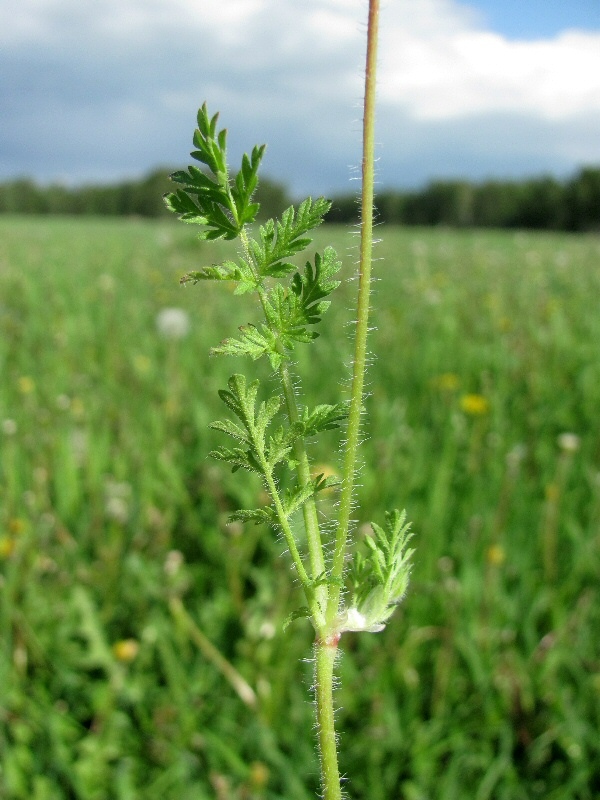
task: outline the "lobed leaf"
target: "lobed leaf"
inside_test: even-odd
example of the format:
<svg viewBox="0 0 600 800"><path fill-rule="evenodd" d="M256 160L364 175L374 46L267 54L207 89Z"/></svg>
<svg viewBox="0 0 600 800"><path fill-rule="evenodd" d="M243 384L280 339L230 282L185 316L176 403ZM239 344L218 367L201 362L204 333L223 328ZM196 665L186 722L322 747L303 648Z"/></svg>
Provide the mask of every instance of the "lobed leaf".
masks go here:
<svg viewBox="0 0 600 800"><path fill-rule="evenodd" d="M228 518L230 522L235 521L240 521L245 522L252 521L256 524L275 524L277 521L277 516L275 511L270 507L264 507L266 508L252 509L241 509L231 513Z"/></svg>
<svg viewBox="0 0 600 800"><path fill-rule="evenodd" d="M242 428L231 420L225 419L227 420L219 420L209 424L211 428L223 432L244 443L250 444L247 431Z"/></svg>
<svg viewBox="0 0 600 800"><path fill-rule="evenodd" d="M271 220L259 228L260 242L253 240L252 251L259 273L263 277L280 277L294 270L295 266L286 260L303 250L311 243L312 239L303 235L320 225L332 204L327 200L320 198L313 202L312 198L308 198L296 209L292 206L284 211L280 221Z"/></svg>
<svg viewBox="0 0 600 800"><path fill-rule="evenodd" d="M170 211L179 214L183 221L200 225L206 229L200 234L200 238L210 240L222 238L229 239L237 238L244 225L253 222L259 209L259 204L250 202L258 183L258 171L265 149L265 145L254 147L250 157L244 154L240 171L232 183L229 178L227 163L227 133L225 129L217 133L218 113L209 118L207 107L204 103L197 115L198 127L193 134L193 142L196 148L191 154L194 159L205 165L209 172L192 165L188 169L174 172L170 177L173 182L180 184L182 188L165 196L165 202Z"/></svg>
<svg viewBox="0 0 600 800"><path fill-rule="evenodd" d="M227 448L219 447L209 453L209 456L217 460L223 461L232 465L232 472L236 472L238 469L243 468L253 473L263 474L263 470L252 449L244 450L241 448Z"/></svg>
<svg viewBox="0 0 600 800"><path fill-rule="evenodd" d="M240 356L241 355L249 355L254 361L266 353L269 357L281 358L276 348L276 341L271 331L263 325L261 332L256 326L251 324L240 327L241 337L236 339L234 338L227 338L218 346L211 349L211 354L219 354Z"/></svg>
<svg viewBox="0 0 600 800"><path fill-rule="evenodd" d="M183 284L190 282L194 284L204 280L209 280L232 281L240 280L240 272L238 267L232 262L228 261L221 265L206 266L197 271L192 271L186 274L180 279L180 283Z"/></svg>
<svg viewBox="0 0 600 800"><path fill-rule="evenodd" d="M308 408L304 408L302 420L306 436L312 436L322 431L329 430L339 427L342 421L348 417L348 402L341 402L336 404L321 404L317 406L309 412Z"/></svg>

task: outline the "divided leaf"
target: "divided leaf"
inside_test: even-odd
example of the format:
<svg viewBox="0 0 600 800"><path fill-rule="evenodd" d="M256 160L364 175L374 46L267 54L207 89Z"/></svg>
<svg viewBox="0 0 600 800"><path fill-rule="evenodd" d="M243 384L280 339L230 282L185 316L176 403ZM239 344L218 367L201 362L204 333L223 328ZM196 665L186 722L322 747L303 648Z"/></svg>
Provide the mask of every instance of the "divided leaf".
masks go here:
<svg viewBox="0 0 600 800"><path fill-rule="evenodd" d="M277 521L277 516L275 511L270 507L264 507L266 508L252 509L241 509L231 513L228 518L230 522L237 521L247 522L251 521L258 525L259 524L275 524Z"/></svg>
<svg viewBox="0 0 600 800"><path fill-rule="evenodd" d="M312 198L308 198L296 209L292 206L284 211L280 221L270 220L259 228L260 241L250 240L250 250L262 277L282 277L295 269L294 265L285 260L305 249L313 239L304 235L322 223L325 215L331 207L331 203L322 197L313 202Z"/></svg>
<svg viewBox="0 0 600 800"><path fill-rule="evenodd" d="M309 329L309 326L317 324L330 303L324 300L341 282L331 279L339 270L341 265L333 248L327 247L322 256L316 253L314 265L307 261L303 274L297 272L292 280L291 289L286 290L280 285L275 286L264 298L263 305L268 325L272 329L286 351L294 350L295 343L307 343L318 337L318 332Z"/></svg>
<svg viewBox="0 0 600 800"><path fill-rule="evenodd" d="M302 419L304 426L305 436L312 436L322 431L329 430L339 427L342 421L348 417L348 402L341 402L333 405L329 404L321 404L317 406L309 412L308 408L304 408Z"/></svg>
<svg viewBox="0 0 600 800"><path fill-rule="evenodd" d="M227 261L220 265L206 266L197 271L192 271L185 274L180 280L181 285L190 282L194 285L201 281L207 280L228 281L239 281L241 277L239 267L233 262Z"/></svg>
<svg viewBox="0 0 600 800"><path fill-rule="evenodd" d="M227 164L227 131L224 129L217 133L218 113L210 118L205 103L197 114L198 127L194 134L193 141L196 148L191 154L194 159L205 165L210 174L193 165L184 170L174 172L170 179L181 186L177 191L165 195L165 204L185 222L201 225L206 229L199 234L199 238L208 240L237 238L245 224L253 222L259 209L259 204L250 202L258 182L257 172L265 150L265 145L254 147L250 158L244 153L241 169L232 184L229 178Z"/></svg>
<svg viewBox="0 0 600 800"><path fill-rule="evenodd" d="M211 354L219 354L239 356L247 355L256 360L266 353L269 357L275 370L281 361L281 357L276 348L276 341L271 331L263 325L260 331L254 324L248 324L239 328L241 334L241 338L227 338L218 346L211 349Z"/></svg>

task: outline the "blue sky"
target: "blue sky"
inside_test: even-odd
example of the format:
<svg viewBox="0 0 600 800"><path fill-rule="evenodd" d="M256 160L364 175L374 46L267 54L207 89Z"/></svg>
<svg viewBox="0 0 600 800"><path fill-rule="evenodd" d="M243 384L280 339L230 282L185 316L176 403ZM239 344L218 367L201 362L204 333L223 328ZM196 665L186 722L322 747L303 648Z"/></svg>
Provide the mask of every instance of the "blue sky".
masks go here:
<svg viewBox="0 0 600 800"><path fill-rule="evenodd" d="M0 180L23 175L71 184L139 176L155 167L187 164L197 107L206 99L229 129L232 162L257 142L269 144L263 170L298 194L352 191L360 157L360 101L362 93L366 0L78 0L0 0L3 19L0 35ZM382 0L378 95L378 181L383 187L417 187L435 178L515 178L543 173L566 177L585 164L600 164L600 0Z"/></svg>
<svg viewBox="0 0 600 800"><path fill-rule="evenodd" d="M468 4L476 8L481 12L483 21L486 26L510 39L533 39L554 36L564 30L571 28L600 31L600 0L541 0L537 2L529 0L479 0Z"/></svg>

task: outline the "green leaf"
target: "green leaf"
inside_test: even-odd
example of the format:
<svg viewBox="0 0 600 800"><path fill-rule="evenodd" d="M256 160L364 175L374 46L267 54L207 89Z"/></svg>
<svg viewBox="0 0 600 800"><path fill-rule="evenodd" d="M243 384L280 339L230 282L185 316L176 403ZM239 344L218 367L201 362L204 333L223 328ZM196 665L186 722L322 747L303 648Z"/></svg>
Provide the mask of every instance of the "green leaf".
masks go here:
<svg viewBox="0 0 600 800"><path fill-rule="evenodd" d="M244 450L241 448L233 448L231 449L220 447L209 453L209 456L217 460L223 461L232 465L232 472L236 472L238 469L242 468L254 473L263 474L263 470L252 449Z"/></svg>
<svg viewBox="0 0 600 800"><path fill-rule="evenodd" d="M295 266L287 261L290 257L303 250L309 245L312 239L304 235L322 223L325 215L332 204L322 197L313 202L311 198L307 198L296 210L292 205L282 213L281 221L276 222L271 219L259 229L260 242L253 241L251 251L258 267L259 273L262 277L280 277L294 270Z"/></svg>
<svg viewBox="0 0 600 800"><path fill-rule="evenodd" d="M281 426L277 429L273 435L269 436L268 443L265 452L268 462L271 468L284 461L290 463L290 455L292 451L293 443L298 436L302 435L302 428L295 424L288 428Z"/></svg>
<svg viewBox="0 0 600 800"><path fill-rule="evenodd" d="M239 269L234 262L227 261L222 265L215 265L203 267L198 271L192 271L183 276L180 280L180 284L184 284L190 282L194 284L204 280L235 281L240 280L241 277Z"/></svg>
<svg viewBox="0 0 600 800"><path fill-rule="evenodd" d="M254 509L241 509L231 513L228 518L230 522L235 521L239 521L246 522L251 521L257 524L276 524L277 520L276 512L270 507Z"/></svg>
<svg viewBox="0 0 600 800"><path fill-rule="evenodd" d="M315 493L322 491L329 488L333 488L341 485L342 481L337 477L332 475L325 477L323 473L320 473L315 480Z"/></svg>
<svg viewBox="0 0 600 800"><path fill-rule="evenodd" d="M193 142L196 149L191 154L194 159L204 165L203 170L193 165L186 170L175 171L171 176L171 180L183 187L165 197L165 202L170 211L178 214L183 221L200 225L206 229L200 233L200 238L208 240L237 238L244 225L253 221L259 208L258 203L252 203L251 199L258 183L257 172L265 150L264 146L253 148L251 156L243 155L241 170L234 181L230 181L227 164L227 133L225 128L217 133L218 113L210 118L205 103L197 114L198 127L193 134Z"/></svg>
<svg viewBox="0 0 600 800"><path fill-rule="evenodd" d="M322 256L316 254L314 266L308 261L302 274L296 273L292 281L291 290L287 290L278 283L263 298L263 306L268 325L286 351L292 351L296 343L308 343L318 336L317 332L309 330L309 326L317 324L330 303L322 300L340 284L331 278L339 270L341 265L333 248L326 248Z"/></svg>
<svg viewBox="0 0 600 800"><path fill-rule="evenodd" d="M284 510L286 517L290 517L293 513L303 506L309 498L313 496L315 492L315 485L313 480L304 486L296 488L292 490L287 489L283 501Z"/></svg>
<svg viewBox="0 0 600 800"><path fill-rule="evenodd" d="M248 432L232 421L227 419L225 420L220 420L210 423L210 428L223 432L231 436L235 439L246 444L251 444L248 436Z"/></svg>
<svg viewBox="0 0 600 800"><path fill-rule="evenodd" d="M265 151L265 145L254 147L250 159L245 153L242 159L242 166L236 177L234 184L231 189L231 194L236 207L238 223L242 225L253 221L259 208L259 204L250 202L258 183L257 172Z"/></svg>
<svg viewBox="0 0 600 800"><path fill-rule="evenodd" d="M304 606L297 609L290 613L286 619L283 624L283 630L285 631L290 624L297 619L304 618L310 618L311 616L310 610Z"/></svg>
<svg viewBox="0 0 600 800"><path fill-rule="evenodd" d="M218 346L211 349L211 354L219 354L239 356L246 355L255 360L266 354L277 359L281 358L276 348L276 341L273 335L269 329L262 325L262 332L255 326L250 324L240 327L241 337L236 339L232 338L227 338Z"/></svg>
<svg viewBox="0 0 600 800"><path fill-rule="evenodd" d="M340 285L340 281L332 279L342 266L333 247L327 247L321 256L316 253L314 267L310 262L306 263L303 275L298 272L294 276L292 284L292 291L298 298L307 324L314 324L320 321L320 318L330 304L323 303L322 299L327 296Z"/></svg>
<svg viewBox="0 0 600 800"><path fill-rule="evenodd" d="M342 421L346 419L348 415L348 402L341 402L333 405L327 404L321 404L317 406L310 412L306 407L303 412L302 422L304 423L306 436L312 436L322 431L329 430L339 427Z"/></svg>

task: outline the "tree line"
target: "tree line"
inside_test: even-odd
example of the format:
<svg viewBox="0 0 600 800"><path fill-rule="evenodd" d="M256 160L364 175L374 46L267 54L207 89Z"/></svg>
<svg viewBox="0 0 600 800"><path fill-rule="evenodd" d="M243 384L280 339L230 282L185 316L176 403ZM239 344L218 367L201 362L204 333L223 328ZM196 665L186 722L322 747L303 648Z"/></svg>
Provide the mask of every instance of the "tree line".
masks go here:
<svg viewBox="0 0 600 800"><path fill-rule="evenodd" d="M600 231L600 167L585 167L570 179L562 181L546 176L516 181L489 180L481 183L474 183L463 180L433 181L422 189L409 191L382 190L376 196L378 220L383 223L427 226L521 228L578 231ZM108 185L89 185L70 187L57 184L41 186L26 178L0 183L0 213L129 216L157 217L167 214L161 196L174 188L168 177L173 170L158 169L138 180L130 180ZM285 207L293 202L284 185L264 178L260 183L256 198L261 204L261 219L278 216ZM354 223L360 218L356 194L335 195L327 221L341 223Z"/></svg>
<svg viewBox="0 0 600 800"><path fill-rule="evenodd" d="M517 181L490 180L476 184L464 180L434 181L421 190L403 192L393 191L378 192L376 201L379 222L409 225L464 227L519 228L577 231L600 231L600 168L586 166L570 179L562 181L547 176ZM329 220L339 222L356 222L360 217L355 195L335 198Z"/></svg>
<svg viewBox="0 0 600 800"><path fill-rule="evenodd" d="M178 188L169 179L169 175L176 170L160 168L137 180L128 180L112 184L95 184L70 187L59 184L42 186L27 177L0 183L0 213L31 214L46 214L113 216L172 217L163 203L163 195ZM276 216L291 202L284 186L273 181L262 179L256 194L257 201L261 203L262 219Z"/></svg>

